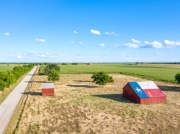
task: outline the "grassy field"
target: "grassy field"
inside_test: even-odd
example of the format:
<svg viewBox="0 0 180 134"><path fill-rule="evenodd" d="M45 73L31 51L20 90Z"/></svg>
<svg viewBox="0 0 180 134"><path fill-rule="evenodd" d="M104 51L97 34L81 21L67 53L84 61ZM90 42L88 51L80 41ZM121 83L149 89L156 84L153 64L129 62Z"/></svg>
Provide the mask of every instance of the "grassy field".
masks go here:
<svg viewBox="0 0 180 134"><path fill-rule="evenodd" d="M17 66L17 64L0 64L0 72L5 72L7 70L12 70L14 66Z"/></svg>
<svg viewBox="0 0 180 134"><path fill-rule="evenodd" d="M102 87L92 83L91 74L62 74L60 80L55 83L55 96L41 96L41 82L47 81L47 76L43 75L35 75L31 88L23 95L27 98L25 102L21 102L25 104L19 109L20 117L17 117L18 123L13 127L9 126L6 133L24 134L25 133L31 134L40 133L46 133L75 134L92 134L96 133L103 134L108 134L112 133L116 134L139 133L145 134L146 133L168 133L180 133L180 99L179 95L180 91L179 85L164 82L154 81L164 92L167 96L167 104L140 105L126 99L122 95L123 88L128 81L144 81L145 79L119 74L109 74L114 78L114 83Z"/></svg>
<svg viewBox="0 0 180 134"><path fill-rule="evenodd" d="M80 64L76 65L60 65L61 70L60 73L61 74L93 74L91 73L96 72L103 71L109 73L116 73L125 74L138 77L151 79L153 80L157 80L169 82L175 82L175 81L174 77L176 73L180 72L180 65L164 64L141 64L137 65L133 64L92 64L88 65L84 64ZM41 66L40 73L43 73L43 70L45 66Z"/></svg>

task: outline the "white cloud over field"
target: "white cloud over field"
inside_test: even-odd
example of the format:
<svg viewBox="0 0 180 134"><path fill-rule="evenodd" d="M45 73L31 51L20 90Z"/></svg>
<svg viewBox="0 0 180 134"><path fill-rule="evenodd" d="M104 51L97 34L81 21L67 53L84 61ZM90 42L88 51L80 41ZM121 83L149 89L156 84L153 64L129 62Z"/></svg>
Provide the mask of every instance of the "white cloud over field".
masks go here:
<svg viewBox="0 0 180 134"><path fill-rule="evenodd" d="M163 48L169 48L177 46L180 46L180 41L176 41L164 40L163 42L157 41L151 41L153 42L145 41L140 41L135 39L131 39L131 41L134 43L124 43L123 47L124 45L124 47L135 48L154 48L158 49Z"/></svg>
<svg viewBox="0 0 180 134"><path fill-rule="evenodd" d="M45 39L34 39L38 42L46 42Z"/></svg>
<svg viewBox="0 0 180 134"><path fill-rule="evenodd" d="M75 34L79 33L77 31L73 31L74 35Z"/></svg>
<svg viewBox="0 0 180 134"><path fill-rule="evenodd" d="M100 31L91 29L90 32L93 34L100 35L101 34Z"/></svg>
<svg viewBox="0 0 180 134"><path fill-rule="evenodd" d="M119 36L121 35L114 32L105 32L106 35L111 35L115 36Z"/></svg>
<svg viewBox="0 0 180 134"><path fill-rule="evenodd" d="M170 47L171 46L180 46L180 40L179 42L175 41L172 41L166 40L165 39L164 44Z"/></svg>
<svg viewBox="0 0 180 134"><path fill-rule="evenodd" d="M132 42L135 43L139 43L137 44L141 43L141 42L135 39L131 39Z"/></svg>
<svg viewBox="0 0 180 134"><path fill-rule="evenodd" d="M103 47L106 45L103 43L100 44L98 44L98 46Z"/></svg>
<svg viewBox="0 0 180 134"><path fill-rule="evenodd" d="M11 34L9 32L5 32L4 34L5 36L9 36Z"/></svg>

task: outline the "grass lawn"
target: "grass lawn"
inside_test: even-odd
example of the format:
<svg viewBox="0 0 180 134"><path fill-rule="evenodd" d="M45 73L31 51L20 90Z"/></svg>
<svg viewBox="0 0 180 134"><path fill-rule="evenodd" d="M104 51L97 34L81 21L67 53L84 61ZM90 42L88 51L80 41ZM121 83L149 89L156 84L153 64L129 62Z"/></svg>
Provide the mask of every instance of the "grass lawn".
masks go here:
<svg viewBox="0 0 180 134"><path fill-rule="evenodd" d="M91 73L96 72L103 71L109 73L118 73L125 74L138 77L151 79L153 80L157 80L169 82L175 82L175 81L174 77L176 73L180 72L180 65L168 64L141 64L137 65L133 64L92 64L88 65L84 64L79 64L77 65L59 65L61 69L60 74L93 74ZM43 73L44 67L46 66L41 66L40 73Z"/></svg>

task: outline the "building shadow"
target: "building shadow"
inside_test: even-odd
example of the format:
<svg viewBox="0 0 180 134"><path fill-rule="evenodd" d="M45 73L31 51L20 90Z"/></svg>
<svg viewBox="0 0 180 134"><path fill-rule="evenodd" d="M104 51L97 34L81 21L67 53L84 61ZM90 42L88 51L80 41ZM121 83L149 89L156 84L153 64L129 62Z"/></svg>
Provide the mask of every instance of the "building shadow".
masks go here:
<svg viewBox="0 0 180 134"><path fill-rule="evenodd" d="M53 82L41 81L24 81L27 83L51 83Z"/></svg>
<svg viewBox="0 0 180 134"><path fill-rule="evenodd" d="M76 85L70 84L66 86L72 87L83 88L96 88L97 86L84 85Z"/></svg>
<svg viewBox="0 0 180 134"><path fill-rule="evenodd" d="M97 95L93 95L91 96L97 97L109 99L119 102L130 103L136 103L128 99L123 97L123 94L99 94Z"/></svg>
<svg viewBox="0 0 180 134"><path fill-rule="evenodd" d="M42 92L35 92L29 91L31 92L25 92L21 94L27 95L38 96L42 96Z"/></svg>
<svg viewBox="0 0 180 134"><path fill-rule="evenodd" d="M180 92L180 87L176 86L178 87L174 86L164 86L158 85L159 88L163 91L167 91Z"/></svg>

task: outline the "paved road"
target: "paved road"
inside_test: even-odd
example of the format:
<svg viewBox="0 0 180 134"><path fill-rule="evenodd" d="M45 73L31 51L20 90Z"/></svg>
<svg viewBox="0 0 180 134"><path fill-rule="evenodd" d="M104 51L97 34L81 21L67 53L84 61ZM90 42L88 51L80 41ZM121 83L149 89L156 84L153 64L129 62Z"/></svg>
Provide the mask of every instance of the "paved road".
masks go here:
<svg viewBox="0 0 180 134"><path fill-rule="evenodd" d="M1 103L0 108L0 134L4 134L3 133L5 130L10 120L11 119L15 109L18 104L18 103L22 96L29 82L35 71L37 67L36 65L24 78L15 88L3 102Z"/></svg>

